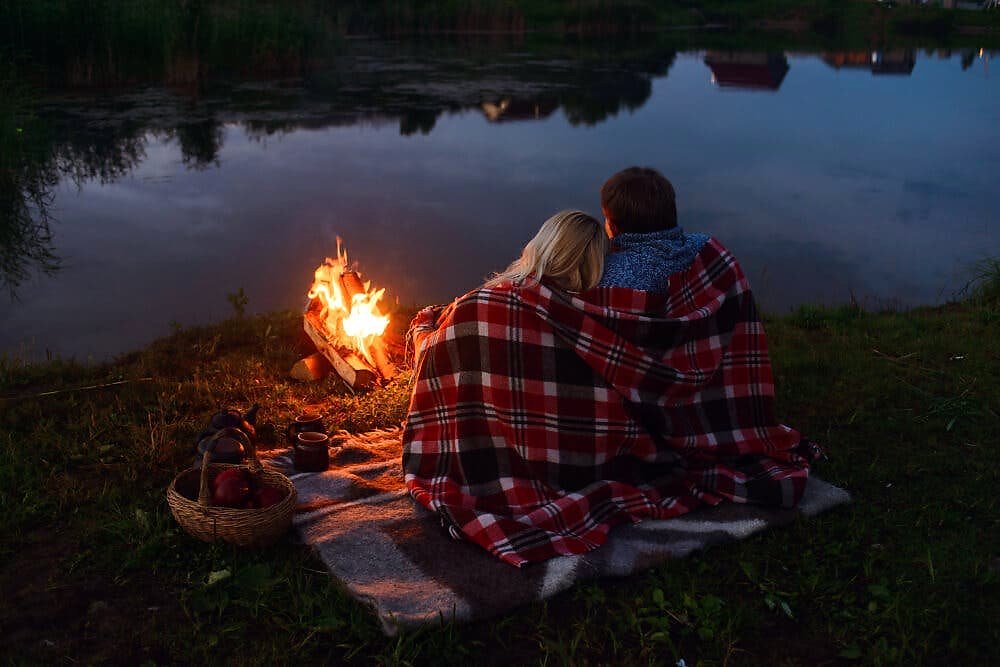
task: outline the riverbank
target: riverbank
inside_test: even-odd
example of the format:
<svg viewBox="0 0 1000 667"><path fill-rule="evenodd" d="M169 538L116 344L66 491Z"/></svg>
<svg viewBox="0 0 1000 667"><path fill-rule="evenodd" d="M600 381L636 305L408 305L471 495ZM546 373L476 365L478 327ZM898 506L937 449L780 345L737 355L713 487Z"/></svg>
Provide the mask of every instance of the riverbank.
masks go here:
<svg viewBox="0 0 1000 667"><path fill-rule="evenodd" d="M408 374L370 395L350 396L331 379L312 384L291 382L286 373L299 354L300 316L293 312L229 320L218 325L181 331L105 366L87 367L57 361L34 366L0 361L0 626L5 657L50 663L62 658L137 663L234 661L244 665L282 661L379 663L482 662L639 663L696 663L811 664L859 659L866 663L986 663L1000 629L1000 543L997 530L1000 361L1000 300L996 281L961 303L901 312L871 313L855 308L808 308L766 321L778 383L780 417L822 443L829 457L816 473L853 493L853 504L813 520L678 561L626 580L594 582L494 622L383 637L373 616L341 592L305 548L285 542L269 550L246 552L195 542L176 527L163 498L172 475L190 463L192 438L218 406L262 404L260 435L264 445L275 445L284 423L307 408L320 410L331 426L356 431L397 424L406 414Z"/></svg>

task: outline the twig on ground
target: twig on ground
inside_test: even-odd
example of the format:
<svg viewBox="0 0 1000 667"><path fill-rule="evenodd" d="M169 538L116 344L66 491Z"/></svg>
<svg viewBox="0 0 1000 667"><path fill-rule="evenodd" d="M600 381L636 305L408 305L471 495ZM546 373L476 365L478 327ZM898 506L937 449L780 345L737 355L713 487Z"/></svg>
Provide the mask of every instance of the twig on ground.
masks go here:
<svg viewBox="0 0 1000 667"><path fill-rule="evenodd" d="M0 397L0 401L11 400L20 400L34 398L38 398L67 393L100 389L133 383L154 381L152 377L143 377L112 382L79 387L54 390L33 394L29 394L17 396Z"/></svg>
<svg viewBox="0 0 1000 667"><path fill-rule="evenodd" d="M911 365L904 362L911 359L920 360L916 353L911 353L896 357L882 352L876 348L872 348L872 352L877 356L893 363L908 367L920 372L939 375L945 375L944 371L919 365Z"/></svg>
<svg viewBox="0 0 1000 667"><path fill-rule="evenodd" d="M882 352L876 348L872 348L872 351L877 355L891 361L896 362L901 362L912 357L916 356L916 353L910 353L902 356L896 357Z"/></svg>

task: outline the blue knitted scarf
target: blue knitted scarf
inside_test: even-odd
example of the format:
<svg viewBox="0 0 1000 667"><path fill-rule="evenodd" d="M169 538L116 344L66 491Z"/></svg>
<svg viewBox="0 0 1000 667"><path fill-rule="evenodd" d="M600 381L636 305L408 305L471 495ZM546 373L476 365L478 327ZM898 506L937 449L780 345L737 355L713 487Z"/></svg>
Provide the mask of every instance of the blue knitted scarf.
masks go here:
<svg viewBox="0 0 1000 667"><path fill-rule="evenodd" d="M605 267L599 287L625 287L645 291L666 293L669 275L687 269L710 237L703 234L685 234L679 226L671 229L648 233L620 233L613 238L611 251L606 258Z"/></svg>

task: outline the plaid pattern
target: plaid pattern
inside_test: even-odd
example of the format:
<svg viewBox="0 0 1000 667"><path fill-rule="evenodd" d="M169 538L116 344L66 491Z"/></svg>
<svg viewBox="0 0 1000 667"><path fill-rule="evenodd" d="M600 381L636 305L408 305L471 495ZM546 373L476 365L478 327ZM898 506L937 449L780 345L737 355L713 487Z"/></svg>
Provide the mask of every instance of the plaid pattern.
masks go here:
<svg viewBox="0 0 1000 667"><path fill-rule="evenodd" d="M665 519L685 514L701 504L716 505L725 500L791 507L800 500L817 447L774 418L774 388L765 334L746 278L731 254L713 238L703 247L688 270L671 276L668 296L617 288L602 288L574 296L533 281L472 291L442 311L421 310L410 329L416 352L416 379L403 436L403 464L406 484L415 501L437 513L453 537L468 539L515 567L556 556L588 552L605 542L611 526L646 518Z"/></svg>

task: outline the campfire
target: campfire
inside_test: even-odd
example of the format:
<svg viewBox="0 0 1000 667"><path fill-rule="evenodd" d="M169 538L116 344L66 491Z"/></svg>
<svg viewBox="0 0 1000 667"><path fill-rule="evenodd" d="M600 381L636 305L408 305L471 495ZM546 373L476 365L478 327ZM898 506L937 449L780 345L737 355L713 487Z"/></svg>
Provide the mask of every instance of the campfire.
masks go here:
<svg viewBox="0 0 1000 667"><path fill-rule="evenodd" d="M313 283L308 292L308 300L303 319L304 330L315 345L319 353L351 389L370 387L382 380L392 379L397 371L388 356L383 336L389 323L389 318L378 305L386 289L373 289L370 282L362 281L361 275L349 265L346 251L338 237L336 258L328 258L315 270ZM292 375L304 379L316 379L324 374L317 366L322 363L315 354L298 362L292 370Z"/></svg>

